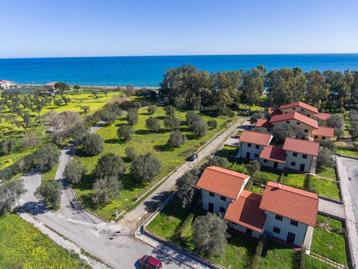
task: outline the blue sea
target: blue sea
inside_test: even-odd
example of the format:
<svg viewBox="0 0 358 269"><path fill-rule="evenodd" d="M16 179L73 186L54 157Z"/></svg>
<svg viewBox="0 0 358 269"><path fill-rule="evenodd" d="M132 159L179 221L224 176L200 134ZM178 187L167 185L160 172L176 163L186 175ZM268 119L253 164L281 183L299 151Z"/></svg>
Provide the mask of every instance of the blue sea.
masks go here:
<svg viewBox="0 0 358 269"><path fill-rule="evenodd" d="M170 68L177 67L184 64L189 64L194 65L198 68L211 72L235 70L246 70L261 64L265 66L268 70L285 67L297 67L301 68L305 71L316 70L335 70L339 71L350 70L358 70L358 54L296 54L281 55L221 55L199 56L145 56L111 57L89 57L67 58L0 59L0 79L10 80L19 83L30 84L28 83L42 84L54 81L62 81L71 84L121 86L130 84L136 86L158 86L163 77L163 73Z"/></svg>

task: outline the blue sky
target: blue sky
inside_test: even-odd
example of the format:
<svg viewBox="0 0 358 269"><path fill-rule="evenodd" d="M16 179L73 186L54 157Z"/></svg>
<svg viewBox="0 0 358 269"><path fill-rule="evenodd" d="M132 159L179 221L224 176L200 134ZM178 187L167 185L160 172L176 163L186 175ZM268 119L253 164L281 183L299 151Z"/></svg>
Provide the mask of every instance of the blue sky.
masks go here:
<svg viewBox="0 0 358 269"><path fill-rule="evenodd" d="M1 0L0 47L0 58L25 57L41 57L135 55L220 54L303 53L351 53L358 52L358 0L352 0Z"/></svg>

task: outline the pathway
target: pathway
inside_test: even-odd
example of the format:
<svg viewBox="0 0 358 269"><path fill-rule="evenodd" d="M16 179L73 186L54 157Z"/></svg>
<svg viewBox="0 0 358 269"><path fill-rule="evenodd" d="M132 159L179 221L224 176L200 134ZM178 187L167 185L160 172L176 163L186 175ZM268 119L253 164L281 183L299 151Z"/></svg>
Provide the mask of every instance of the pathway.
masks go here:
<svg viewBox="0 0 358 269"><path fill-rule="evenodd" d="M344 205L340 203L335 202L328 200L320 198L319 199L319 204L318 209L319 213L322 213L329 216L343 220L344 220L346 216L345 217Z"/></svg>

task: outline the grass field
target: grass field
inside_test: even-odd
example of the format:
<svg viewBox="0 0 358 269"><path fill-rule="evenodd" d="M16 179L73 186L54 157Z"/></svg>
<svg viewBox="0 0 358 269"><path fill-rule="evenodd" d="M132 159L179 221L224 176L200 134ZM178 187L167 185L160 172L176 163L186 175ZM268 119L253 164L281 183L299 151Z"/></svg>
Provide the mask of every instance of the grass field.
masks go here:
<svg viewBox="0 0 358 269"><path fill-rule="evenodd" d="M329 167L327 168L323 168L319 171L315 171L317 172L317 175L328 178L335 180L337 180L337 178L335 170L333 167Z"/></svg>
<svg viewBox="0 0 358 269"><path fill-rule="evenodd" d="M358 158L358 152L356 150L352 150L339 148L336 151L336 153L344 157L354 158Z"/></svg>
<svg viewBox="0 0 358 269"><path fill-rule="evenodd" d="M312 243L311 250L316 253L326 257L332 260L342 264L347 265L347 256L345 244L345 238L343 234L343 227L341 222L324 216L319 215L317 221L317 225L314 230Z"/></svg>
<svg viewBox="0 0 358 269"><path fill-rule="evenodd" d="M184 162L185 158L192 153L227 125L228 121L232 121L227 117L216 117L218 127L209 131L205 136L197 139L193 137L191 133L185 125L181 127L181 132L187 136L187 140L181 147L169 149L166 144L170 134L169 130L164 129L162 119L161 121L162 129L158 133L154 133L147 130L145 126L145 120L149 117L145 108L139 109L139 117L138 122L134 127L134 134L129 142L123 143L118 140L116 132L119 125L127 123L124 116L111 125L100 129L97 133L105 140L104 150L100 155L91 157L80 157L88 173L83 183L75 187L75 191L77 196L81 201L83 205L102 217L109 219L113 219L116 212L120 212L132 203L159 180ZM106 206L95 208L91 202L92 184L94 180L91 173L95 167L97 161L103 154L112 152L122 157L125 157L125 148L129 146L133 147L139 155L150 152L161 160L161 173L149 183L145 185L136 185L129 175L129 167L130 163L126 163L127 168L123 181L123 188L120 192L119 197ZM158 108L155 114L151 116L161 119L165 116L164 108ZM184 121L185 113L177 111L177 117ZM210 117L202 115L204 119L209 121Z"/></svg>
<svg viewBox="0 0 358 269"><path fill-rule="evenodd" d="M51 239L44 235L30 224L26 222L16 215L8 215L0 217L0 268L6 269L15 268L34 269L45 268L47 269L90 268L84 265L78 257L68 252L54 243Z"/></svg>
<svg viewBox="0 0 358 269"><path fill-rule="evenodd" d="M338 184L335 182L328 180L312 176L311 179L312 186L316 193L320 195L321 196L337 200L340 200L339 189Z"/></svg>

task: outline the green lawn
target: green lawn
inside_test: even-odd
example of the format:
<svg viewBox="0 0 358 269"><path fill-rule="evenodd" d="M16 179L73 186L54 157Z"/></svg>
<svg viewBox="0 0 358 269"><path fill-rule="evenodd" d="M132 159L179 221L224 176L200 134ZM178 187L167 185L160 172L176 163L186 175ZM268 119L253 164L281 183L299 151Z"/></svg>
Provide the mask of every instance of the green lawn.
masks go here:
<svg viewBox="0 0 358 269"><path fill-rule="evenodd" d="M262 170L255 173L255 179L262 182L263 183L267 183L268 181L272 181L277 182L281 175L281 173L280 172L270 171Z"/></svg>
<svg viewBox="0 0 358 269"><path fill-rule="evenodd" d="M187 140L181 147L170 149L165 146L170 134L169 130L164 129L162 120L165 115L163 108L158 108L155 114L151 116L161 119L162 129L157 133L149 132L145 126L145 121L148 117L146 108L139 109L139 118L138 122L134 127L134 133L131 140L125 143L119 142L116 133L119 125L127 123L124 116L111 125L103 128L97 132L105 140L104 150L100 155L91 157L81 156L80 158L88 172L83 183L75 187L75 191L77 196L81 201L83 205L97 214L106 219L113 219L115 216L115 212L120 212L126 208L159 180L164 177L174 169L182 164L187 157L222 129L226 127L227 123L232 120L227 117L216 117L218 127L209 131L205 136L198 139L194 138L186 126L181 126L181 131L187 136ZM95 208L91 202L92 184L94 180L91 173L95 167L97 161L104 153L115 153L122 157L125 157L125 148L129 146L133 147L139 155L150 152L161 160L161 173L149 183L145 185L138 185L129 177L129 169L130 163L126 163L127 168L123 181L123 187L118 198L114 199L111 203L103 207ZM185 119L185 112L176 112L177 117L183 120ZM202 115L205 120L209 120L210 117Z"/></svg>
<svg viewBox="0 0 358 269"><path fill-rule="evenodd" d="M341 222L324 216L318 215L317 225L314 230L311 251L326 257L332 260L342 264L347 265L347 255L346 251L345 238L343 234L343 227Z"/></svg>
<svg viewBox="0 0 358 269"><path fill-rule="evenodd" d="M321 196L326 197L337 200L340 200L339 190L338 183L325 179L320 178L312 176L311 179L311 183L313 188L317 194Z"/></svg>
<svg viewBox="0 0 358 269"><path fill-rule="evenodd" d="M29 148L24 150L8 154L9 155L0 156L0 170L5 168L13 164L17 161L21 159L35 151L38 148Z"/></svg>
<svg viewBox="0 0 358 269"><path fill-rule="evenodd" d="M8 215L0 217L0 268L8 269L12 268L37 269L43 268L50 269L88 268L91 268L89 266L85 266L77 256L70 253L57 245L50 239L35 228L30 224L26 222L16 215Z"/></svg>
<svg viewBox="0 0 358 269"><path fill-rule="evenodd" d="M317 171L317 175L328 178L335 180L337 180L337 178L335 170L333 167L329 167L325 168L321 168L321 170L319 171Z"/></svg>
<svg viewBox="0 0 358 269"><path fill-rule="evenodd" d="M306 255L305 258L305 269L335 269L335 267L329 265L314 258L308 255Z"/></svg>
<svg viewBox="0 0 358 269"><path fill-rule="evenodd" d="M264 188L258 187L260 186L252 185L250 189L250 191L258 194L263 194Z"/></svg>
<svg viewBox="0 0 358 269"><path fill-rule="evenodd" d="M288 175L284 176L283 182L282 182L283 184L297 188L304 189L305 175L306 174L294 173L289 173Z"/></svg>
<svg viewBox="0 0 358 269"><path fill-rule="evenodd" d="M49 171L42 174L42 180L47 181L51 181L55 179L55 176L58 168L59 162L57 162Z"/></svg>
<svg viewBox="0 0 358 269"><path fill-rule="evenodd" d="M273 242L269 240L266 247L264 248L262 256L259 260L258 267L260 269L268 268L272 268L289 269L298 268L298 254L294 252L293 248L288 248Z"/></svg>
<svg viewBox="0 0 358 269"><path fill-rule="evenodd" d="M337 148L336 153L342 156L347 157L358 158L358 152L354 150L344 149L338 149Z"/></svg>

